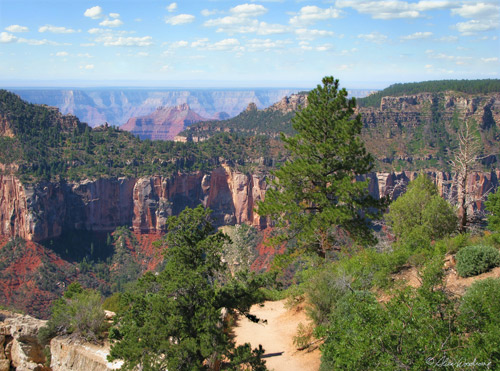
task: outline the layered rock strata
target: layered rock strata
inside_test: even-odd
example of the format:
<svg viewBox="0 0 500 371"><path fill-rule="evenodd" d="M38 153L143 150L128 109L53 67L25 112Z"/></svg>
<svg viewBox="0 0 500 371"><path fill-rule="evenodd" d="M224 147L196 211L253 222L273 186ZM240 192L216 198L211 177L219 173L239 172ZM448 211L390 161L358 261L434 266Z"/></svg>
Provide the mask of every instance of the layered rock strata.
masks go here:
<svg viewBox="0 0 500 371"><path fill-rule="evenodd" d="M39 241L60 236L63 230L84 230L109 232L122 225L130 225L136 232L147 233L164 232L166 218L177 214L187 206L192 207L202 204L214 211L213 215L218 225L246 223L261 228L267 227L267 219L261 217L254 211L257 201L264 199L267 186L265 174L245 174L224 165L210 172L197 172L185 174L177 174L170 177L155 176L139 178L105 178L74 183L59 182L55 183L42 183L35 185L23 185L15 176L0 176L0 233L9 236L19 236L28 240ZM419 174L416 172L394 172L390 173L371 173L359 179L369 179L369 191L376 198L388 195L395 198L405 190L405 186ZM483 208L483 196L497 188L500 171L495 171L488 173L476 173L469 177L468 189L473 199L478 200L471 206L479 210ZM455 196L452 174L447 173L433 172L428 174L437 185L441 195L449 199Z"/></svg>

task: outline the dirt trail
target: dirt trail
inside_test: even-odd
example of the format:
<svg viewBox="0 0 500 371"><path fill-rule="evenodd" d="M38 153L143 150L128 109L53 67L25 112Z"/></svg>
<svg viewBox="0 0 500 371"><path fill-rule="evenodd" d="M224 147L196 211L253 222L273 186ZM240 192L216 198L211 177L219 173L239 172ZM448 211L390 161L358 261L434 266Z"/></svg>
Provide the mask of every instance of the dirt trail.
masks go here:
<svg viewBox="0 0 500 371"><path fill-rule="evenodd" d="M318 348L311 351L298 351L293 343L293 338L296 334L297 325L301 322L305 325L309 322L303 310L287 310L284 306L284 300L273 302L265 302L263 306L255 305L252 307L250 312L263 320L267 320L267 323L254 323L245 318L240 318L234 331L236 339L238 345L248 342L255 348L261 343L265 350L265 354L270 354L274 356L266 358L266 365L270 370L281 371L318 371L320 364L320 353Z"/></svg>

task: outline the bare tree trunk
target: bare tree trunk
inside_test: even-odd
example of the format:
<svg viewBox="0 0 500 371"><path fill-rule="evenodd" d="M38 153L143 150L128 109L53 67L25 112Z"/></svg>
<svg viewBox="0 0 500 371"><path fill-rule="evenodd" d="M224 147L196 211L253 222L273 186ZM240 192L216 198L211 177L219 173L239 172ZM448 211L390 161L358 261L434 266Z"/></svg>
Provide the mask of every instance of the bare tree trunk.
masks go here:
<svg viewBox="0 0 500 371"><path fill-rule="evenodd" d="M459 146L454 155L454 159L450 161L455 174L455 178L457 195L457 205L458 229L460 233L466 232L468 220L468 208L472 201L471 196L473 190L467 188L468 179L470 175L476 168L480 159L479 155L481 148L479 140L475 134L469 122L465 122L458 133L459 139Z"/></svg>

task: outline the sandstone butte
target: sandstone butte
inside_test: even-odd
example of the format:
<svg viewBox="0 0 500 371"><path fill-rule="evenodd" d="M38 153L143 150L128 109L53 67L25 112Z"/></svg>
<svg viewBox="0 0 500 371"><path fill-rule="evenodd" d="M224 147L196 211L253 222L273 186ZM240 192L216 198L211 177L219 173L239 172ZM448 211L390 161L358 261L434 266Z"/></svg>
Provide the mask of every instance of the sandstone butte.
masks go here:
<svg viewBox="0 0 500 371"><path fill-rule="evenodd" d="M145 116L135 117L129 119L125 124L121 126L121 129L129 131L143 139L160 140L173 140L176 135L190 125L197 122L210 120L201 116L192 110L187 103L173 107L159 107L153 112Z"/></svg>

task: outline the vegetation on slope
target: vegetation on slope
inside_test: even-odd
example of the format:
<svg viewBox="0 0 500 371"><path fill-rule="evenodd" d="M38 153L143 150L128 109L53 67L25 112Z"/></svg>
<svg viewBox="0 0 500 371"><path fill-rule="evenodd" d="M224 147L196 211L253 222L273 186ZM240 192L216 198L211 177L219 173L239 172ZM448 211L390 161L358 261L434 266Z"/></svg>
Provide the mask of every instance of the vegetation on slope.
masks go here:
<svg viewBox="0 0 500 371"><path fill-rule="evenodd" d="M209 140L199 144L162 141L141 140L129 133L110 126L105 126L92 129L72 116L61 116L57 110L24 102L14 94L0 90L0 114L12 128L15 137L0 136L0 163L19 165L18 174L24 182L35 182L64 179L71 180L116 176L171 175L176 172L186 172L211 169L223 161L228 161L240 166L244 166L263 156L270 156L277 153L277 143L265 137L244 138L226 133L220 133Z"/></svg>
<svg viewBox="0 0 500 371"><path fill-rule="evenodd" d="M421 93L438 93L448 91L460 92L470 94L486 94L500 91L500 79L484 79L480 80L442 80L408 83L400 83L394 84L378 92L358 100L359 107L379 107L383 97L390 96L396 96L411 95Z"/></svg>
<svg viewBox="0 0 500 371"><path fill-rule="evenodd" d="M278 137L280 132L286 135L291 135L295 133L292 127L291 122L292 117L295 116L295 112L283 112L279 110L264 110L250 109L242 112L233 118L222 121L208 121L192 125L186 130L178 134L190 138L195 136L202 138L209 138L217 132L221 130L225 131L236 132L244 136L263 135L270 137Z"/></svg>

